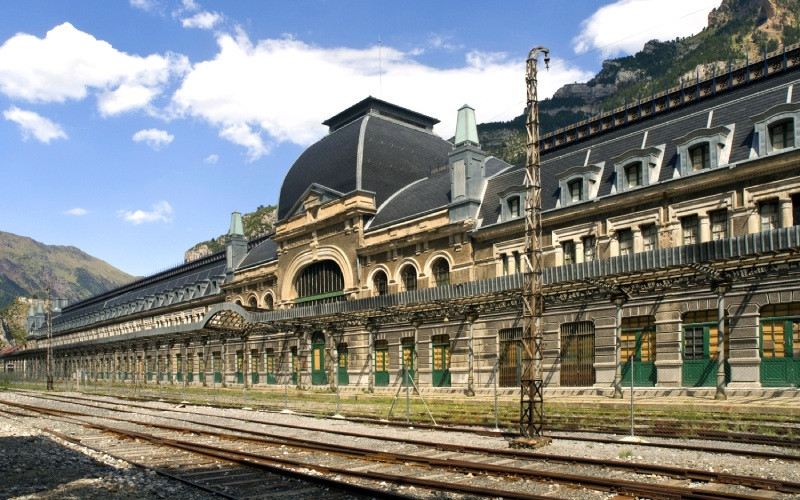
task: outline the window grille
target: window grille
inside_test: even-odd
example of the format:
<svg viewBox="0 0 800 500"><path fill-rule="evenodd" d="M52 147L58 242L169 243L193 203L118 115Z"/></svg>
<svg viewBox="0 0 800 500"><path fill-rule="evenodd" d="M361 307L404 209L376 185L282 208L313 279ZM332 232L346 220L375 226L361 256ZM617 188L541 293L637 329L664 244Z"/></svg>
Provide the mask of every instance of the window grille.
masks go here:
<svg viewBox="0 0 800 500"><path fill-rule="evenodd" d="M432 272L437 286L450 285L450 271L449 264L447 260L443 258L439 258L433 263L432 268Z"/></svg>
<svg viewBox="0 0 800 500"><path fill-rule="evenodd" d="M593 236L588 236L583 238L584 256L584 262L590 262L596 260L596 238Z"/></svg>
<svg viewBox="0 0 800 500"><path fill-rule="evenodd" d="M566 241L562 243L563 251L563 264L567 265L575 263L576 259L575 249L575 245L573 241Z"/></svg>
<svg viewBox="0 0 800 500"><path fill-rule="evenodd" d="M642 233L643 251L650 251L658 249L658 236L657 227L654 225L648 225L641 229Z"/></svg>
<svg viewBox="0 0 800 500"><path fill-rule="evenodd" d="M727 218L727 210L711 211L709 215L711 227L711 237L712 241L721 240L727 238L727 227L728 223Z"/></svg>
<svg viewBox="0 0 800 500"><path fill-rule="evenodd" d="M415 268L411 265L406 265L401 272L402 278L406 291L411 291L416 290L417 286L417 273Z"/></svg>
<svg viewBox="0 0 800 500"><path fill-rule="evenodd" d="M694 215L681 218L682 238L683 245L695 244L699 242L699 218L695 215Z"/></svg>
<svg viewBox="0 0 800 500"><path fill-rule="evenodd" d="M637 187L642 185L642 162L637 162L625 166L626 187L629 188Z"/></svg>
<svg viewBox="0 0 800 500"><path fill-rule="evenodd" d="M759 204L760 223L761 231L772 230L778 228L778 203L776 199L771 201L763 202Z"/></svg>
<svg viewBox="0 0 800 500"><path fill-rule="evenodd" d="M618 230L619 251L619 255L629 255L633 254L633 237L632 230L628 229Z"/></svg>
<svg viewBox="0 0 800 500"><path fill-rule="evenodd" d="M792 120L785 120L770 126L769 129L769 136L771 144L773 150L777 150L794 147L794 125Z"/></svg>
<svg viewBox="0 0 800 500"><path fill-rule="evenodd" d="M330 260L324 260L307 266L296 280L295 285L298 299L295 301L305 303L309 302L318 303L322 303L333 302L345 299L343 291L344 289L344 277L338 265L334 262Z"/></svg>
<svg viewBox="0 0 800 500"><path fill-rule="evenodd" d="M498 385L501 387L519 387L521 383L521 372L522 368L521 363L522 347L521 343L522 335L522 328L519 327L515 328L508 328L499 330L500 347L498 373Z"/></svg>
<svg viewBox="0 0 800 500"><path fill-rule="evenodd" d="M710 154L709 143L703 143L689 149L689 153L692 171L697 171L709 168L710 166Z"/></svg>
<svg viewBox="0 0 800 500"><path fill-rule="evenodd" d="M388 279L386 273L382 271L377 271L373 278L373 282L375 290L379 296L387 294L388 288Z"/></svg>
<svg viewBox="0 0 800 500"><path fill-rule="evenodd" d="M576 179L568 183L569 198L571 202L578 202L583 200L583 179Z"/></svg>

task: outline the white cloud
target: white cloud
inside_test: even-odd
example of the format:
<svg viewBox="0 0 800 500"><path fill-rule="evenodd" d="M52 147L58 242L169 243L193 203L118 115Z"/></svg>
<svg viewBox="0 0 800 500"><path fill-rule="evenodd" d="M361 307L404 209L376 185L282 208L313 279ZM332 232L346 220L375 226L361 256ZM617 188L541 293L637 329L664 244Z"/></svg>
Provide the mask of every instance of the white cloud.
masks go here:
<svg viewBox="0 0 800 500"><path fill-rule="evenodd" d="M210 155L204 159L204 163L209 164L215 164L217 163L219 159L219 155L215 154Z"/></svg>
<svg viewBox="0 0 800 500"><path fill-rule="evenodd" d="M719 6L720 0L618 0L614 3L603 6L581 24L581 33L573 40L575 54L597 49L603 59L623 54L633 54L641 50L645 43L654 39L667 40L699 33L707 25L708 15L712 9Z"/></svg>
<svg viewBox="0 0 800 500"><path fill-rule="evenodd" d="M126 210L121 210L117 212L117 215L127 222L137 225L147 222L159 222L168 223L172 221L171 217L173 210L170 204L166 201L160 201L152 206L152 210L148 211L138 210L134 211Z"/></svg>
<svg viewBox="0 0 800 500"><path fill-rule="evenodd" d="M506 54L473 52L467 54L463 67L440 69L418 63L407 53L385 46L381 47L383 74L379 79L378 46L361 49L316 47L292 38L262 40L254 44L243 33L218 35L219 52L214 59L195 64L173 96L173 114L202 118L218 128L221 137L247 148L249 159L254 160L267 153L272 143L289 142L307 146L326 133L321 122L369 95L442 119L436 130L446 138L453 134L457 111L465 102L476 108L479 121L507 120L519 115L525 107L525 65L523 57L510 59ZM589 79L593 74L554 60L553 69L540 75L539 96L543 98L552 95L562 84Z"/></svg>
<svg viewBox="0 0 800 500"><path fill-rule="evenodd" d="M67 22L49 30L44 38L22 33L13 36L0 47L0 91L10 97L31 102L63 102L67 100L82 100L92 91L97 93L98 107L103 115L111 115L148 106L155 97L159 95L174 76L180 76L188 67L187 58L173 54L140 56L128 54L117 50L109 44L77 29Z"/></svg>
<svg viewBox="0 0 800 500"><path fill-rule="evenodd" d="M48 143L54 139L66 139L67 135L59 125L44 117L32 111L23 110L15 106L3 112L6 120L12 121L16 123L20 126L24 141L27 140L32 136L42 143Z"/></svg>
<svg viewBox="0 0 800 500"><path fill-rule="evenodd" d="M63 214L69 215L80 216L86 215L88 212L87 210L79 207L75 207L75 208L70 209L63 212Z"/></svg>
<svg viewBox="0 0 800 500"><path fill-rule="evenodd" d="M212 29L216 24L222 20L222 15L216 12L203 11L198 13L191 17L182 19L182 26L186 28Z"/></svg>
<svg viewBox="0 0 800 500"><path fill-rule="evenodd" d="M158 0L130 0L130 4L132 7L140 9L148 12L156 10L159 6Z"/></svg>
<svg viewBox="0 0 800 500"><path fill-rule="evenodd" d="M161 149L172 142L174 138L174 136L163 130L151 128L138 131L132 136L133 142L145 142L148 146L157 151Z"/></svg>

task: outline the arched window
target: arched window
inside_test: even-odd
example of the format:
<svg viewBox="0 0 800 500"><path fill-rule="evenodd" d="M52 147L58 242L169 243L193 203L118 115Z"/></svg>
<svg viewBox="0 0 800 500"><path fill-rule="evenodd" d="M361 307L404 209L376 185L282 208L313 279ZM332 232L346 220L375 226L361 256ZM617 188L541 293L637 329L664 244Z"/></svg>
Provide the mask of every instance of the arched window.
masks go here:
<svg viewBox="0 0 800 500"><path fill-rule="evenodd" d="M273 310L274 308L274 300L271 294L266 294L264 298L264 300L265 306L267 310Z"/></svg>
<svg viewBox="0 0 800 500"><path fill-rule="evenodd" d="M403 284L405 291L411 291L416 290L417 286L417 274L416 270L414 266L409 264L404 267L401 272L401 276Z"/></svg>
<svg viewBox="0 0 800 500"><path fill-rule="evenodd" d="M241 306L242 306L242 303L240 299L236 299L238 300L235 300L235 304Z"/></svg>
<svg viewBox="0 0 800 500"><path fill-rule="evenodd" d="M339 267L334 261L329 260L325 260L310 265L303 269L299 276L296 278L295 285L297 296L295 303L324 303L340 301L345 299L344 292L344 278L342 272Z"/></svg>
<svg viewBox="0 0 800 500"><path fill-rule="evenodd" d="M444 258L439 258L435 260L431 267L431 271L437 286L450 285L450 273L449 262Z"/></svg>
<svg viewBox="0 0 800 500"><path fill-rule="evenodd" d="M256 309L258 306L256 297L250 297L248 301L248 307L254 309Z"/></svg>
<svg viewBox="0 0 800 500"><path fill-rule="evenodd" d="M374 288L375 292L379 295L385 295L388 291L388 280L387 276L385 272L380 270L374 274L373 279Z"/></svg>

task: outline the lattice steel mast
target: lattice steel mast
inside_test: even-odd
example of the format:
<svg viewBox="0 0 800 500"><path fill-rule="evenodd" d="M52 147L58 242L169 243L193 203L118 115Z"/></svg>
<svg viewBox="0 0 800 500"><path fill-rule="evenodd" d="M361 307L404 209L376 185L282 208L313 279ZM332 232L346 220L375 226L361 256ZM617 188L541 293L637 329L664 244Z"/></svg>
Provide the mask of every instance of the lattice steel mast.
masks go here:
<svg viewBox="0 0 800 500"><path fill-rule="evenodd" d="M533 438L541 436L543 431L543 397L542 320L544 305L542 289L542 235L541 214L542 210L537 82L537 62L540 52L545 54L545 67L549 67L549 49L539 46L532 49L528 55L526 67L527 101L527 155L525 185L526 189L525 204L525 248L526 266L524 278L523 295L523 355L520 408L520 435L525 438Z"/></svg>

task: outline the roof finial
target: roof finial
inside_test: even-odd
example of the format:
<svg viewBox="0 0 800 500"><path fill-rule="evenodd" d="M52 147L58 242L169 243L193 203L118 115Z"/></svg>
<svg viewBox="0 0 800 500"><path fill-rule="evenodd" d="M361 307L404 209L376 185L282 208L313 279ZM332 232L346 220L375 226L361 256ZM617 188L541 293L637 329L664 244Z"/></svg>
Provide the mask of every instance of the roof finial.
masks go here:
<svg viewBox="0 0 800 500"><path fill-rule="evenodd" d="M466 142L472 143L477 146L479 143L475 115L475 109L466 104L458 110L455 139L455 145L459 146Z"/></svg>

